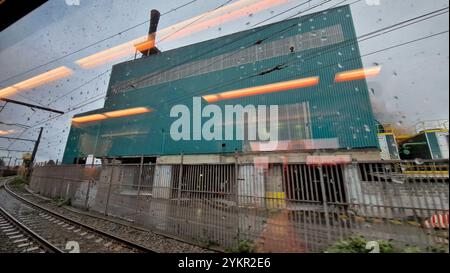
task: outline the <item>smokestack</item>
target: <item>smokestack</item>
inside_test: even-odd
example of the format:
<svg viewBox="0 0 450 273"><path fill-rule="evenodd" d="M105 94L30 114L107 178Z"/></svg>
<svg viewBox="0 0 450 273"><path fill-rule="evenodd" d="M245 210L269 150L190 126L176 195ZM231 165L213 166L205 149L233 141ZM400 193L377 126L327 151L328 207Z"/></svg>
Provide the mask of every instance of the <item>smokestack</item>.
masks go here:
<svg viewBox="0 0 450 273"><path fill-rule="evenodd" d="M155 43L156 39L156 34L160 18L160 12L157 10L152 9L150 13L150 24L149 28L147 41L143 43L136 45L136 49L141 52L144 56L148 56L160 53L160 50L157 48Z"/></svg>
<svg viewBox="0 0 450 273"><path fill-rule="evenodd" d="M156 33L160 18L160 12L157 10L151 10L150 17L150 22L149 35L153 35Z"/></svg>

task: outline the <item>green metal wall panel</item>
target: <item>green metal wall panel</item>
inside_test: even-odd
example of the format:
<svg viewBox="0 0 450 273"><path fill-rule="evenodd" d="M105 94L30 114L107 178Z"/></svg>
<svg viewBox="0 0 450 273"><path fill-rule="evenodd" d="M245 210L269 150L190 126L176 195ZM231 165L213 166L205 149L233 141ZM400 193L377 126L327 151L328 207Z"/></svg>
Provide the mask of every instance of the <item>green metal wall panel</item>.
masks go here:
<svg viewBox="0 0 450 273"><path fill-rule="evenodd" d="M378 147L375 124L366 81L362 80L336 84L333 79L338 72L362 68L362 63L349 6L342 6L331 10L285 21L165 52L161 54L115 65L112 72L107 97L104 108L79 115L83 116L89 114L143 106L153 108L154 112L132 117L114 119L72 127L69 137L63 161L72 164L74 157L92 154L99 156L127 156L150 155L216 153L242 151L243 141L173 141L170 136L170 126L177 119L169 117L170 109L177 104L182 104L192 108L192 97L314 76L320 76L320 84L313 87L216 102L223 109L224 105L286 105L308 103L310 112L312 140L336 139L340 149ZM289 46L281 49L286 51L284 55L227 68L222 70L184 78L149 86L143 86L124 92L116 92L114 87L131 80L139 83L139 79L153 73L159 73L188 64L239 51L252 47L259 48L254 42L262 40L262 45L293 37L321 35L321 30L339 25L343 35L343 41L338 43L305 50L295 49L291 54ZM282 64L287 64L286 68L261 76L250 76ZM325 44L328 37L321 37ZM309 42L305 40L305 49Z"/></svg>

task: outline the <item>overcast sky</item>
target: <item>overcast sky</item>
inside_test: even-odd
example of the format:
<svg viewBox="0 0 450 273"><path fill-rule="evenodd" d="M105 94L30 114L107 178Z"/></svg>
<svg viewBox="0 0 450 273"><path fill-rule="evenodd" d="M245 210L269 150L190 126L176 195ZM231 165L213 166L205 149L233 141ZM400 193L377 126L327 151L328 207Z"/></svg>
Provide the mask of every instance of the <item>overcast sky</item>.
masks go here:
<svg viewBox="0 0 450 273"><path fill-rule="evenodd" d="M156 8L162 13L190 1L186 0L156 1L152 0L80 0L80 5L67 5L65 0L51 0L0 33L0 87L6 87L59 66L64 65L74 70L75 74L67 78L27 91L23 91L10 98L45 105L67 112L71 108L106 93L109 76L108 72L74 92L69 92L111 68L112 64L126 60L130 57L88 70L79 69L74 63L77 59L144 35L148 29L148 24L142 25L97 45L26 74L4 82L4 80L54 59L77 50L147 20L151 9ZM373 103L379 121L408 126L422 120L448 119L449 111L449 48L448 33L412 44L363 58L365 66L382 65L382 74L376 78L368 81ZM44 133L37 157L38 161L62 159L72 115L103 107L102 99L63 116L8 104L0 114L0 122L34 125L50 117L58 117L44 124ZM449 0L380 0L380 5L368 5L377 0L364 0L351 5L358 36L447 6ZM285 4L276 6L227 23L222 24L184 38L159 44L160 49L165 50L249 29L252 25L301 3L306 0L290 0ZM360 47L363 55L367 53L436 33L448 30L448 13L443 15L361 43ZM199 0L193 4L161 17L159 28L161 29L211 10L222 4L227 0ZM17 130L12 136L33 139L37 137L39 125L24 132L21 128L0 124L0 130ZM19 141L13 142L0 138L0 148L9 147L16 150L31 150L33 144ZM305 5L265 23L279 21L309 6ZM312 11L318 11L334 5L343 0L335 0ZM21 153L10 152L9 156L21 157ZM324 0L313 0L309 5L314 5ZM8 155L5 151L0 151L0 157Z"/></svg>

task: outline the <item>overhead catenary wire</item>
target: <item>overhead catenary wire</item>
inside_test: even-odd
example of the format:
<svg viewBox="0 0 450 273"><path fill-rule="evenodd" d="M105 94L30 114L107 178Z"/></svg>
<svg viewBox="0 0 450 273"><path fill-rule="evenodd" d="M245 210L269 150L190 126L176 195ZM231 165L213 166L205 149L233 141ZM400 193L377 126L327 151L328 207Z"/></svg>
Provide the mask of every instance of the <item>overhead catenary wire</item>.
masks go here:
<svg viewBox="0 0 450 273"><path fill-rule="evenodd" d="M45 63L39 65L20 73L14 75L0 81L0 85L8 81L36 70L43 67L61 60L65 58L80 52L106 41L118 36L122 35L124 33L143 25L147 24L150 20L145 21L137 24L121 31L114 34L92 43L79 49L63 55L57 58L51 60ZM172 9L160 15L163 16L171 13L185 7L199 0L192 0L188 2Z"/></svg>
<svg viewBox="0 0 450 273"><path fill-rule="evenodd" d="M88 102L85 104L80 106L80 108L81 108L85 106L101 99L105 97L102 97L94 98L96 97L92 98L93 99L95 98L95 100ZM38 124L31 126L33 127L37 126L43 123L48 122L48 120L47 120L45 121L44 121ZM430 37L436 36L444 33L439 33L435 35L431 35ZM71 112L75 110L79 109L79 108L75 108L70 111ZM59 116L55 117L53 118L56 118L61 117ZM415 41L410 41L413 42ZM358 0L357 2L359 2ZM425 38L427 38L426 36ZM67 114L66 112L65 114Z"/></svg>
<svg viewBox="0 0 450 273"><path fill-rule="evenodd" d="M449 29L441 32L429 35L412 40L392 46L388 47L361 55L361 57L364 57L372 55L389 50L407 45L421 41L438 36L448 33L449 33ZM30 128L33 128L51 120L51 119L58 118L85 106L86 105L94 102L104 98L105 97L101 97L93 100L94 101L87 102L80 106L71 110L71 111L67 112L64 114L59 116L55 116L55 117L38 123L34 125L30 126ZM360 58L359 55L358 57L352 58L350 59ZM329 65L337 65L337 63L336 63ZM326 67L322 67L319 69L323 69ZM350 60L349 58L347 61Z"/></svg>
<svg viewBox="0 0 450 273"><path fill-rule="evenodd" d="M281 64L285 66L290 63L296 63L300 61L306 61L316 57L318 57L329 52L332 52L342 48L348 47L349 45L375 38L380 36L412 25L435 17L443 14L448 13L448 6L447 8L441 9L400 22L362 35L358 37L352 38L341 42L339 46L335 47L331 47L318 53L311 53L312 57L307 55L302 57L307 57L300 60L291 61ZM201 94L211 90L212 89L219 89L260 75L260 72L258 72L253 75L248 76L244 78L234 79L222 84L213 86L213 87L205 89L194 91L198 94ZM174 101L167 102L167 104L175 103L183 100L195 94L186 94L186 95L173 100ZM443 10L447 10L447 12L442 12ZM199 68L204 69L205 67Z"/></svg>
<svg viewBox="0 0 450 273"><path fill-rule="evenodd" d="M201 16L192 22L172 33L162 38L159 42L160 42L181 31L202 19L210 13L223 7L228 4L235 0L227 0L227 1L202 16ZM111 71L113 69L108 69L108 70L98 75L76 88L61 96L56 98L47 104L49 105L65 97L66 97L76 91L90 83L98 78Z"/></svg>
<svg viewBox="0 0 450 273"><path fill-rule="evenodd" d="M314 9L323 5L333 0L326 0L322 2L301 12L297 13L298 14ZM216 48L213 50L202 54L204 55L208 54L212 52L221 48L225 47L226 45L221 44L220 48ZM79 87L72 90L68 93L72 93L78 90L82 87L86 85L84 84ZM226 2L213 10L216 10L222 7L231 1ZM343 0L345 1L341 1L334 5L335 6L339 5L347 1L348 0ZM270 27L270 25L257 30L261 31L269 27ZM88 81L90 82L98 77L104 73L102 73L99 75ZM295 26L291 26L286 29L281 31L286 31L288 29ZM94 102L99 100L105 97L104 95L104 97L96 99ZM268 37L264 39L264 40L271 37L271 35L268 35ZM200 57L198 56L191 58L194 59ZM358 0L353 3L359 2L362 0ZM67 95L62 95L61 98L66 96ZM234 43L237 41L233 41L230 43ZM158 72L163 74L163 71ZM277 33L280 33L280 31L277 31ZM309 2L310 1L306 1L305 3ZM52 102L59 100L57 99ZM178 64L176 65L180 65L182 64ZM52 118L49 119L53 119L53 116Z"/></svg>
<svg viewBox="0 0 450 273"><path fill-rule="evenodd" d="M176 64L175 66L178 66L193 60L200 57L208 54L216 50L221 49L224 47L236 42L238 40L234 40L229 43L224 45L222 43L219 48L216 48L211 51L208 51L197 56L193 57L188 60L181 63ZM250 46L252 46L256 43L261 41L261 40L265 40L273 36L273 35L277 35L284 32L297 25L298 24L294 24L281 30L278 30L274 33L268 34L267 37L251 43ZM314 6L310 7L306 10L297 13L296 15L312 10L325 4L333 0L326 0ZM339 2L332 6L333 7L334 7L348 1L349 0L345 0ZM159 71L156 75L152 75L152 77L156 77L156 76L165 72L166 71ZM258 32L262 31L270 27L270 25L265 27L258 30ZM363 0L357 0L350 4L354 4ZM243 50L243 48L239 48L241 49L233 53L234 54L238 53L241 50ZM308 3L311 1L307 1L303 3ZM285 12L281 12L282 15ZM214 10L221 8L219 7ZM221 6L221 7L225 5L226 4L222 5ZM292 10L292 7L291 9L288 10Z"/></svg>
<svg viewBox="0 0 450 273"><path fill-rule="evenodd" d="M161 71L155 74L145 78L134 81L129 85L134 86L144 81L152 79L158 77L160 74L172 69L172 67L169 68ZM410 21L410 20L414 20L428 15L434 13L439 12L446 9L448 10L448 7L435 11L428 14L426 14L400 23L404 24ZM197 69L197 71L207 68L215 64L214 62L210 64L208 64ZM294 26L290 26L276 34L278 35L285 32ZM228 57L231 57L238 53L242 50L248 48L246 47L240 49ZM348 5L356 4L355 3L361 2L361 0L358 0ZM342 1L335 5L335 6L340 4L347 1ZM184 62L180 64L176 64L178 66L186 63ZM286 20L293 16L288 16L290 17L283 19ZM369 33L365 35L368 36L373 34ZM272 35L268 35L268 37L270 37L275 34L270 34ZM165 88L162 86L158 88L160 89ZM390 26L385 29L390 28L394 26ZM323 3L328 2L330 1L324 1L326 2L321 2ZM318 11L317 16L320 14ZM441 13L440 15L444 14L445 13ZM307 19L312 19L310 18L304 18ZM194 71L191 75L195 73ZM381 30L377 30L377 32L379 31ZM175 73L178 71L174 71ZM297 25L296 23L295 26ZM359 37L362 38L364 37Z"/></svg>
<svg viewBox="0 0 450 273"><path fill-rule="evenodd" d="M191 61L202 56L209 54L215 51L225 47L236 42L235 40L225 45L221 43L219 47L209 51L193 57L185 61L186 62L176 64L175 67ZM326 0L321 2L303 11L296 13L296 15L309 11L328 3L333 0ZM265 39L261 39L261 40L256 42L263 42L269 38L273 35L277 34L282 33L287 30L295 26L295 24L285 29L272 34L272 35L268 35ZM78 90L88 84L82 84L82 85L70 91L69 90L69 94L61 96L60 98L66 97L68 95ZM220 6L210 11L211 12L221 8L231 1L228 1ZM349 0L343 0L332 6L331 8L341 4ZM262 31L271 26L269 25L258 30L258 32ZM89 82L99 77L104 73L100 73L102 74L96 76L91 80ZM59 100L58 98L50 102L48 105L55 102ZM160 74L166 72L163 70L158 72L156 76ZM183 30L190 25L188 25L177 31ZM359 2L363 0L358 0L349 5ZM306 1L305 4L311 1ZM239 52L235 52L235 54L237 53ZM253 44L249 45L252 46ZM283 13L285 12L280 12ZM167 37L163 38L164 39Z"/></svg>
<svg viewBox="0 0 450 273"><path fill-rule="evenodd" d="M385 52L385 51L411 44L417 42L421 41L438 36L445 34L450 32L447 30L435 34L429 35L402 43L371 52L360 56L364 57L380 53L381 52ZM56 118L59 118L67 114L94 102L104 98L103 96L92 101L86 103L78 108L73 109L70 111L62 115L56 116L38 123L31 126L30 125L30 129L45 123ZM284 80L289 80L289 77L288 77L281 79ZM330 64L328 67L335 65L337 65L337 63L333 64ZM322 67L318 70L323 69L327 67ZM349 61L350 59L346 60ZM356 57L359 58L361 57ZM10 148L9 146L8 149Z"/></svg>
<svg viewBox="0 0 450 273"><path fill-rule="evenodd" d="M183 65L192 61L193 60L200 58L213 52L219 50L235 43L239 41L239 39L236 39L224 44L218 40L219 47L203 52L198 55L176 64L166 69L163 69L152 75L148 77L134 81L129 86L133 86L141 82L157 77L163 73L169 71L174 67ZM257 44L260 44L268 39L272 38L275 34L277 35L297 26L297 24L292 24L294 25L289 26L282 30L277 30L276 33L267 34L266 38L255 41L250 42L250 43L247 47L243 47L239 46L239 49L231 54L229 57L233 56L241 51ZM333 0L326 0L320 3L319 3L314 6L310 7L307 9L297 13L296 15L309 11L328 3ZM274 25L267 25L258 29L256 33L263 31L273 26ZM339 2L331 7L332 8L343 3L349 0L344 0ZM351 4L357 3L363 0L357 0ZM311 17L312 19L315 16L319 16L319 11L317 14ZM309 18L304 18L303 20L311 19ZM205 68L213 64L211 64L204 67ZM291 18L295 16L291 16Z"/></svg>

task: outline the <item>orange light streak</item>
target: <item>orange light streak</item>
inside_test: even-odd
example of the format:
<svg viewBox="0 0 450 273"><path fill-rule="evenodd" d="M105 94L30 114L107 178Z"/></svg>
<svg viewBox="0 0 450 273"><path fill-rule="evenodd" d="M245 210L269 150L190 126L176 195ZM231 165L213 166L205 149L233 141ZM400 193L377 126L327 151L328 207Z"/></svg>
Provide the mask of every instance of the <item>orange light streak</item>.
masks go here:
<svg viewBox="0 0 450 273"><path fill-rule="evenodd" d="M14 93L18 91L18 89L13 87L7 87L0 90L0 98L5 97Z"/></svg>
<svg viewBox="0 0 450 273"><path fill-rule="evenodd" d="M72 70L64 66L57 68L44 73L29 79L13 85L13 87L20 89L29 89L60 79L70 75L73 73Z"/></svg>
<svg viewBox="0 0 450 273"><path fill-rule="evenodd" d="M92 122L102 120L108 119L107 118L105 115L101 114L94 114L92 115L91 115L80 117L73 118L72 121L76 123L83 123Z"/></svg>
<svg viewBox="0 0 450 273"><path fill-rule="evenodd" d="M15 130L0 130L0 136L2 136L12 134L16 132Z"/></svg>
<svg viewBox="0 0 450 273"><path fill-rule="evenodd" d="M144 107L135 107L137 108L132 108L128 109L113 111L103 113L88 115L89 116L76 117L72 119L72 122L77 123L85 123L92 122L109 119L110 118L117 118L148 113L152 111L152 109Z"/></svg>
<svg viewBox="0 0 450 273"><path fill-rule="evenodd" d="M117 118L127 116L142 114L147 113L152 111L151 109L144 107L136 107L138 108L134 108L128 109L115 111L104 113L105 116L109 118Z"/></svg>
<svg viewBox="0 0 450 273"><path fill-rule="evenodd" d="M217 101L233 99L250 96L252 96L271 93L285 91L300 88L304 88L314 86L319 84L320 78L318 77L310 77L306 78L266 85L256 87L252 87L238 90L225 92L217 94L207 95L203 96L203 99L210 103L217 102Z"/></svg>
<svg viewBox="0 0 450 273"><path fill-rule="evenodd" d="M202 14L189 19L158 31L156 35L161 37L161 40L168 41L178 39L193 33L202 31L219 24L225 23L231 20L275 6L287 3L290 0L266 0L262 1L254 0L242 0L225 6L220 9ZM134 54L136 50L143 51L153 48L156 42L150 38L148 34L138 38L80 59L74 62L85 69L88 69Z"/></svg>
<svg viewBox="0 0 450 273"><path fill-rule="evenodd" d="M167 41L178 39L194 33L202 31L207 29L230 21L236 19L243 17L251 13L255 13L269 8L275 5L285 4L289 0L266 0L264 1L260 1L251 5L234 11L212 19L205 21L197 23L176 33L164 40Z"/></svg>
<svg viewBox="0 0 450 273"><path fill-rule="evenodd" d="M381 70L381 66L377 66L375 67L364 69L360 69L343 72L336 74L335 78L335 82L339 83L342 82L358 80L364 79L377 76L380 72Z"/></svg>
<svg viewBox="0 0 450 273"><path fill-rule="evenodd" d="M37 87L45 84L51 82L55 81L73 74L72 70L64 66L62 66L57 68L41 74L8 87L0 90L0 97L5 97L3 96L11 95L16 92Z"/></svg>

